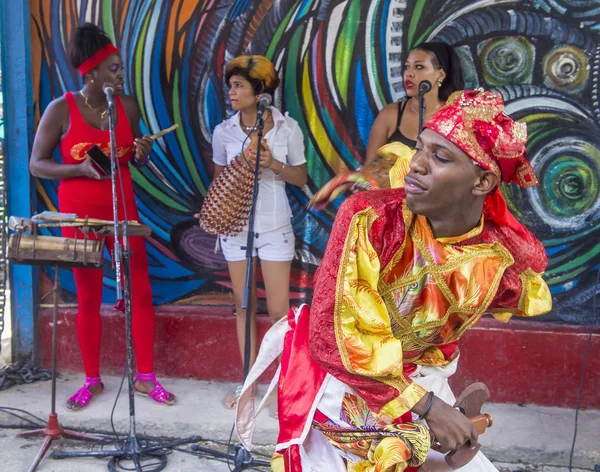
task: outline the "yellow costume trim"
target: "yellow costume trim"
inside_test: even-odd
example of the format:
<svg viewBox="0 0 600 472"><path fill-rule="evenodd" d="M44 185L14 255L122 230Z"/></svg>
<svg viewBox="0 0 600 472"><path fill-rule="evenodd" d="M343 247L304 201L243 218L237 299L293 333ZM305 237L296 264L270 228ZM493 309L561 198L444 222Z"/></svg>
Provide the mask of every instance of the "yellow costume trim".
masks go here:
<svg viewBox="0 0 600 472"><path fill-rule="evenodd" d="M504 322L508 322L513 315L528 317L538 316L550 311L552 307L552 296L548 287L541 274L537 273L530 268L528 268L518 276L522 284L520 297L517 308L500 308L491 310L492 315L497 319Z"/></svg>
<svg viewBox="0 0 600 472"><path fill-rule="evenodd" d="M377 156L388 160L395 157L396 160L389 173L390 188L399 188L404 187L404 178L409 171L409 166L413 156L417 151L400 142L392 142L379 148L377 152Z"/></svg>
<svg viewBox="0 0 600 472"><path fill-rule="evenodd" d="M519 276L522 283L522 290L519 302L519 308L524 316L537 316L549 312L552 307L552 296L546 282L543 280L542 275L529 268Z"/></svg>
<svg viewBox="0 0 600 472"><path fill-rule="evenodd" d="M504 309L495 309L490 311L493 317L499 321L506 323L508 323L512 317L514 313L509 312Z"/></svg>
<svg viewBox="0 0 600 472"><path fill-rule="evenodd" d="M277 452L275 452L272 457L270 462L271 466L271 472L285 472L285 460L283 455Z"/></svg>
<svg viewBox="0 0 600 472"><path fill-rule="evenodd" d="M347 371L355 374L371 376L369 372L361 367L359 363L354 366L348 351L353 351L358 348L355 343L347 342L346 336L355 329L361 318L367 318L377 326L382 324L375 320L387 314L385 306L376 291L379 268L378 259L373 260L370 255L374 250L367 236L376 215L372 208L368 208L355 214L351 220L343 251L336 282L336 297L334 311L334 324L337 344L343 364ZM359 301L368 297L374 302L376 312L371 312L367 306L363 306ZM368 266L369 270L363 270L368 279L359 277L359 269L353 269L361 264ZM354 325L348 320L357 320ZM362 334L358 333L359 339ZM381 332L377 335L385 334Z"/></svg>

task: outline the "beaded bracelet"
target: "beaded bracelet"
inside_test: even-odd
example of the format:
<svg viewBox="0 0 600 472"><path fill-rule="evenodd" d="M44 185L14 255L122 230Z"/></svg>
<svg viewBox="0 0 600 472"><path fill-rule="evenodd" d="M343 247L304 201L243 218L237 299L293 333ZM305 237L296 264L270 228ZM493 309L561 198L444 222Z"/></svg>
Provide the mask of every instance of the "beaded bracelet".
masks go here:
<svg viewBox="0 0 600 472"><path fill-rule="evenodd" d="M430 395L427 406L423 414L419 415L419 419L422 420L426 419L426 417L430 410L433 403L434 395L435 394L431 391L427 393Z"/></svg>
<svg viewBox="0 0 600 472"><path fill-rule="evenodd" d="M150 159L150 154L148 154L143 161L139 161L134 157L136 156L132 157L131 162L134 167L139 168L144 166L147 165Z"/></svg>

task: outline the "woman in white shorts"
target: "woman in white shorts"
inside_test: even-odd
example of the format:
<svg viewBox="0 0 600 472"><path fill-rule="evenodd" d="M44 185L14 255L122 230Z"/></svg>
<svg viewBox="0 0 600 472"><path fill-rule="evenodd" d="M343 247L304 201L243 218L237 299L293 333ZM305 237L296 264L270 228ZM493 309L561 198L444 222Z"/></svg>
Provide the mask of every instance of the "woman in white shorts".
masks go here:
<svg viewBox="0 0 600 472"><path fill-rule="evenodd" d="M285 191L286 182L301 187L306 183L307 175L303 136L297 122L273 107L268 107L263 114L264 124L264 138L260 158L261 172L255 218L255 232L254 257L260 260L266 294L267 306L270 318L274 322L286 315L289 309L289 289L291 262L294 257L295 240L291 222L292 213ZM213 161L215 165L214 178L240 154L244 144L247 158L254 163L256 159L256 149L252 149L250 138L256 134L254 127L259 99L262 93L273 94L280 81L274 66L266 57L255 56L239 56L227 64L225 77L230 89L229 95L232 109L238 113L216 126L213 136ZM237 313L237 335L240 352L243 358L246 311L241 308L245 279L247 230L234 237L220 236L221 247L228 265ZM256 322L253 318L251 336L251 366L256 359ZM225 403L228 408L234 408L239 394L233 393L226 398ZM256 284L254 290L252 314L256 305Z"/></svg>

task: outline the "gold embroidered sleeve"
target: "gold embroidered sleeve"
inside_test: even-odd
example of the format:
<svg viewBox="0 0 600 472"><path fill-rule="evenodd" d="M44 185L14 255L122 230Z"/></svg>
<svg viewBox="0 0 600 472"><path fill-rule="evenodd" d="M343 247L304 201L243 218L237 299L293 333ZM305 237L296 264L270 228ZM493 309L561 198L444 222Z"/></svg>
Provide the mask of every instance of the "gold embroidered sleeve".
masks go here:
<svg viewBox="0 0 600 472"><path fill-rule="evenodd" d="M529 268L519 276L521 283L521 291L518 306L513 309L509 308L498 308L492 311L492 315L497 319L504 322L508 322L512 315L527 317L539 316L548 312L552 309L552 297L549 289L541 274L537 273Z"/></svg>
<svg viewBox="0 0 600 472"><path fill-rule="evenodd" d="M405 378L403 370L403 355L402 342L393 335L387 308L378 291L380 268L379 258L369 239L369 231L376 216L375 212L369 208L356 214L350 224L337 277L336 300L334 314L336 341L344 367L349 373L365 377L392 387L398 391L398 396L384 406L380 412L395 418L409 411L426 392L415 384Z"/></svg>

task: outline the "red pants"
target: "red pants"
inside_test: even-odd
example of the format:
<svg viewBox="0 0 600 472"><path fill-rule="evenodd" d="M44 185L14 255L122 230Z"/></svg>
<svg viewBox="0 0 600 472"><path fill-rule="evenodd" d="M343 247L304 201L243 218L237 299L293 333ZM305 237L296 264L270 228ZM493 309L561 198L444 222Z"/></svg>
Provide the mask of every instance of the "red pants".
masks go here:
<svg viewBox="0 0 600 472"><path fill-rule="evenodd" d="M138 372L149 373L153 372L154 313L152 302L152 296L148 273L148 263L144 237L130 237L131 259L131 272L132 331ZM77 330L86 376L91 377L99 377L99 367L101 332L100 308L102 299L103 269L86 269L74 268L73 273L75 281L78 301ZM74 213L81 217L89 217L109 220L113 219L112 202L105 206L70 200L65 192L59 192L60 211L64 213ZM128 199L127 208L127 220L139 220L135 200ZM74 228L62 228L63 237L74 238L76 233ZM106 246L111 253L114 246L114 237L106 237ZM119 219L123 219L123 203L119 201ZM80 231L78 237L82 237Z"/></svg>

